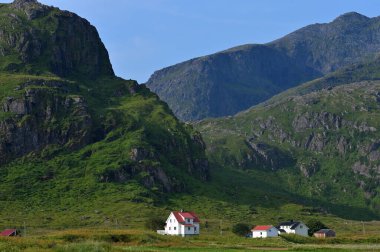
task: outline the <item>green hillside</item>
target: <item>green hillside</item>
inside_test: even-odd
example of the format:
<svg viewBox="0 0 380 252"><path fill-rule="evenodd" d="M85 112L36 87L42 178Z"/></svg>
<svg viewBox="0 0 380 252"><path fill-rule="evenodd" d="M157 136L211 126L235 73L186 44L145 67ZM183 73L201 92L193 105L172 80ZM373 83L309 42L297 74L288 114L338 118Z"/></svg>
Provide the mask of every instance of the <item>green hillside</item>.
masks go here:
<svg viewBox="0 0 380 252"><path fill-rule="evenodd" d="M339 71L324 78L306 84L280 95L265 103L231 117L202 121L196 124L196 128L200 130L206 142L208 155L212 163L244 173L253 180L261 181L265 185L270 184L273 189L291 194L295 198L321 206L325 211L350 218L379 218L380 211L379 184L379 123L379 100L380 82L375 80L378 75L378 61ZM347 84L351 80L355 82Z"/></svg>
<svg viewBox="0 0 380 252"><path fill-rule="evenodd" d="M142 214L155 204L167 198L166 194L190 191L189 181L206 181L209 177L208 165L201 136L189 126L178 121L165 103L143 85L114 76L107 52L95 28L85 20L72 13L43 5L33 0L17 0L10 4L0 4L1 30L0 42L2 55L0 61L0 124L0 227L15 226L25 221L31 225L59 227L99 223L115 215L122 216L129 212ZM94 220L90 215L97 215Z"/></svg>

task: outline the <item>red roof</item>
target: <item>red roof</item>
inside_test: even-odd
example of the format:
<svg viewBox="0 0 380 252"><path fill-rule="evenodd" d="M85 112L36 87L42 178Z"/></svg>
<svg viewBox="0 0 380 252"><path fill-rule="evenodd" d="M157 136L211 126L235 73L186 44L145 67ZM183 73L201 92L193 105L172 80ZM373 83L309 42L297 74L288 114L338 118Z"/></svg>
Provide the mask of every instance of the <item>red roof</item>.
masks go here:
<svg viewBox="0 0 380 252"><path fill-rule="evenodd" d="M7 236L16 235L16 231L17 233L16 229L8 229L4 230L4 231L0 233L0 236Z"/></svg>
<svg viewBox="0 0 380 252"><path fill-rule="evenodd" d="M193 222L199 223L200 221L196 214L193 212L184 212L174 211L172 212L176 219L179 223L183 223L185 222L185 218L192 219L193 219Z"/></svg>
<svg viewBox="0 0 380 252"><path fill-rule="evenodd" d="M266 225L268 226L256 226L256 227L251 230L253 231L264 231L268 230L274 226Z"/></svg>
<svg viewBox="0 0 380 252"><path fill-rule="evenodd" d="M185 218L192 219L194 219L194 216L187 212L184 212L180 213L181 216Z"/></svg>

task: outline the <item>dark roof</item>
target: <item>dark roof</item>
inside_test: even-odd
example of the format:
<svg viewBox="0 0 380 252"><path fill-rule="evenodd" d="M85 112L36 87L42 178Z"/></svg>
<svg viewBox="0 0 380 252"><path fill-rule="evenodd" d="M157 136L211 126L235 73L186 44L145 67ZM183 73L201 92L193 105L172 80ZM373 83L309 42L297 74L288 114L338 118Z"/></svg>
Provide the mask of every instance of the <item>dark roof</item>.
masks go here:
<svg viewBox="0 0 380 252"><path fill-rule="evenodd" d="M283 229L278 229L281 233L285 233L287 232Z"/></svg>
<svg viewBox="0 0 380 252"><path fill-rule="evenodd" d="M327 233L332 231L333 233L334 231L330 229L322 229L316 232L317 233Z"/></svg>
<svg viewBox="0 0 380 252"><path fill-rule="evenodd" d="M300 223L301 222L288 221L287 222L283 222L278 225L281 226L290 226L290 229L295 229Z"/></svg>
<svg viewBox="0 0 380 252"><path fill-rule="evenodd" d="M295 222L291 227L290 229L294 229L301 223L299 222Z"/></svg>

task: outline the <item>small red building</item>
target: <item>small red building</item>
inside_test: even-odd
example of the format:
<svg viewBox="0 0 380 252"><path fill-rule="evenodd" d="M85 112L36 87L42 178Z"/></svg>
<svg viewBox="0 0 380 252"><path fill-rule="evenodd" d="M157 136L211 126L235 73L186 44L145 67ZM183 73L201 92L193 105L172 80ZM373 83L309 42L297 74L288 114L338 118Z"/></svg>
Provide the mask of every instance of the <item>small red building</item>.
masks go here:
<svg viewBox="0 0 380 252"><path fill-rule="evenodd" d="M314 236L317 238L321 238L336 237L336 235L335 231L334 231L330 229L322 229L314 233Z"/></svg>
<svg viewBox="0 0 380 252"><path fill-rule="evenodd" d="M3 231L0 233L0 236L7 237L16 236L17 234L17 230L15 229L7 229Z"/></svg>

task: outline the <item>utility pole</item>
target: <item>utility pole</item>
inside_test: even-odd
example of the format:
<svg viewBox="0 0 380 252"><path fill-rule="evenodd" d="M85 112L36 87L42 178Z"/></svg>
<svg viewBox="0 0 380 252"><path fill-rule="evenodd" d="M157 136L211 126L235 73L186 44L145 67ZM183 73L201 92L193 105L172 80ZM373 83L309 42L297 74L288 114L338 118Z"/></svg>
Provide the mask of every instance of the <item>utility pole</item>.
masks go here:
<svg viewBox="0 0 380 252"><path fill-rule="evenodd" d="M27 233L26 232L26 225L25 220L23 224L24 224L24 235L26 238Z"/></svg>
<svg viewBox="0 0 380 252"><path fill-rule="evenodd" d="M362 220L362 225L363 235L365 235L365 229L364 222Z"/></svg>

